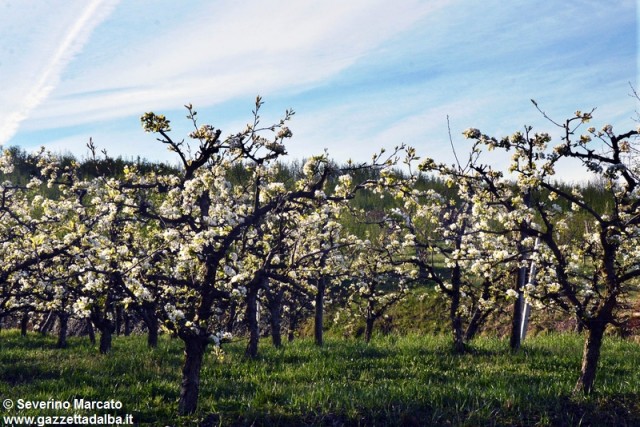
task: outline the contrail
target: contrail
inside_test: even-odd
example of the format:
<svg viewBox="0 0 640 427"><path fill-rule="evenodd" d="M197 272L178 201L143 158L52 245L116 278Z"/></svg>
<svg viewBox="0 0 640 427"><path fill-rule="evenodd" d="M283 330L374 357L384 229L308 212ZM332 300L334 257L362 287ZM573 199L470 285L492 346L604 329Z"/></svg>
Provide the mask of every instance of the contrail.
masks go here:
<svg viewBox="0 0 640 427"><path fill-rule="evenodd" d="M16 133L22 121L26 119L32 111L46 99L59 82L61 73L76 54L80 52L90 37L94 29L102 23L112 12L119 0L92 0L84 9L73 25L67 31L58 48L51 57L40 78L31 86L31 90L27 93L18 109L4 118L4 122L0 124L0 146L10 140Z"/></svg>

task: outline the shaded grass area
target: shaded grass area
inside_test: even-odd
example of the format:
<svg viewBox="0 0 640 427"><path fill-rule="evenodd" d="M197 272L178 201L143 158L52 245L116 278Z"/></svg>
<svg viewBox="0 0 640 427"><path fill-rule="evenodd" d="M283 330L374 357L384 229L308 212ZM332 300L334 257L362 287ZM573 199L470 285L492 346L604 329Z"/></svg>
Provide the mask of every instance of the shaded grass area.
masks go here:
<svg viewBox="0 0 640 427"><path fill-rule="evenodd" d="M359 341L329 338L324 348L316 348L310 340L300 340L275 350L265 340L255 361L243 358L244 342L226 344L224 360L218 360L209 352L204 363L198 414L176 420L182 350L180 341L163 337L157 349L147 350L144 337L116 338L112 354L103 357L83 339L71 339L69 349L55 350L55 339L34 334L24 338L12 331L0 333L0 398L35 400L72 400L80 397L90 400L121 399L124 408L117 413L133 413L138 425L463 425L640 425L640 345L614 338L606 338L595 393L589 397L571 397L571 391L579 372L582 337L570 334L539 336L527 341L519 354L511 355L506 341L488 338L477 339L468 355L451 355L448 337L377 335L369 346ZM14 411L10 414L51 415L59 411Z"/></svg>

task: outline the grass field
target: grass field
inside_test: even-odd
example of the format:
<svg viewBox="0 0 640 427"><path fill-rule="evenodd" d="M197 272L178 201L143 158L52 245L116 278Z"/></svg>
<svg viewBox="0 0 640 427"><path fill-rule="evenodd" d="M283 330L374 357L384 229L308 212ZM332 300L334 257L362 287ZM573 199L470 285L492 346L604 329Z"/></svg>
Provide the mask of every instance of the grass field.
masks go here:
<svg viewBox="0 0 640 427"><path fill-rule="evenodd" d="M570 334L541 336L527 340L521 353L512 356L504 340L481 338L475 342L471 353L460 356L450 354L448 337L416 336L375 336L370 346L358 341L329 338L324 348L316 348L310 340L300 340L277 350L264 341L257 361L243 358L244 342L226 344L224 360L218 360L209 351L202 374L199 408L195 416L176 420L182 354L181 342L164 337L156 350L147 349L144 337L117 337L111 355L102 356L84 339L72 338L68 349L56 350L54 338L32 334L23 339L15 330L0 333L0 400L9 399L73 401L74 397L89 400L121 400L123 408L114 413L131 413L138 425L389 425L640 425L640 344L612 338L605 341L595 394L589 397L571 397L571 391L579 371L582 337ZM19 410L15 408L0 415L55 415L63 410Z"/></svg>

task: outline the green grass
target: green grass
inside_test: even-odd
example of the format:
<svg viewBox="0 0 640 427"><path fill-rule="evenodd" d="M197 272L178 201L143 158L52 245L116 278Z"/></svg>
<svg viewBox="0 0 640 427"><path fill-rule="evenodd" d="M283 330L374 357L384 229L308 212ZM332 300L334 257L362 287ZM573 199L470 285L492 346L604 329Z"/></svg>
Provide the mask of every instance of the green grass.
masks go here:
<svg viewBox="0 0 640 427"><path fill-rule="evenodd" d="M448 337L377 335L369 346L359 341L329 338L324 348L316 348L310 340L300 340L275 350L264 340L257 361L243 358L244 342L226 344L224 361L217 361L209 351L204 364L198 413L191 417L176 419L182 352L181 342L164 337L156 350L147 349L144 337L115 338L112 355L102 356L84 339L71 339L69 349L56 350L54 338L34 334L24 338L14 331L0 333L0 399L71 400L76 397L99 400L118 399L124 404L120 413L132 413L140 425L195 425L205 419L207 425L596 425L640 425L640 344L607 337L604 345L595 394L589 397L570 397L579 370L582 337L570 334L539 336L527 341L519 354L512 355L505 340L482 338L474 342L471 353L460 356L451 355ZM36 416L45 412L30 411Z"/></svg>

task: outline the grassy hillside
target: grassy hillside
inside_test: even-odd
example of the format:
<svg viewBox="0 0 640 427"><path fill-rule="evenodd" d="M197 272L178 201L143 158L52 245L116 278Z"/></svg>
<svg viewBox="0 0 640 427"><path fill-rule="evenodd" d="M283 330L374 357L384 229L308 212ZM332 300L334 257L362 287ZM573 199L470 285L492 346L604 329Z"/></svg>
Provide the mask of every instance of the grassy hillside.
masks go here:
<svg viewBox="0 0 640 427"><path fill-rule="evenodd" d="M14 330L0 333L0 395L3 399L70 400L81 397L90 400L121 399L123 407L117 414L131 413L139 425L405 425L640 425L640 344L613 338L606 338L595 395L573 399L571 392L579 370L582 337L570 334L539 336L527 341L521 353L512 356L505 341L483 338L475 342L473 352L462 356L452 356L448 337L379 335L368 346L359 341L331 338L323 348L317 348L308 340L298 340L277 351L263 341L259 360L247 360L242 356L245 343L241 341L226 345L224 359L216 359L210 351L203 369L199 410L194 417L176 420L180 365L182 354L180 342L164 337L156 350L147 350L143 336L115 339L113 354L100 357L85 339L71 338L69 349L55 350L55 339L34 334L22 339ZM62 411L48 410L18 411L14 408L0 415L52 415Z"/></svg>

